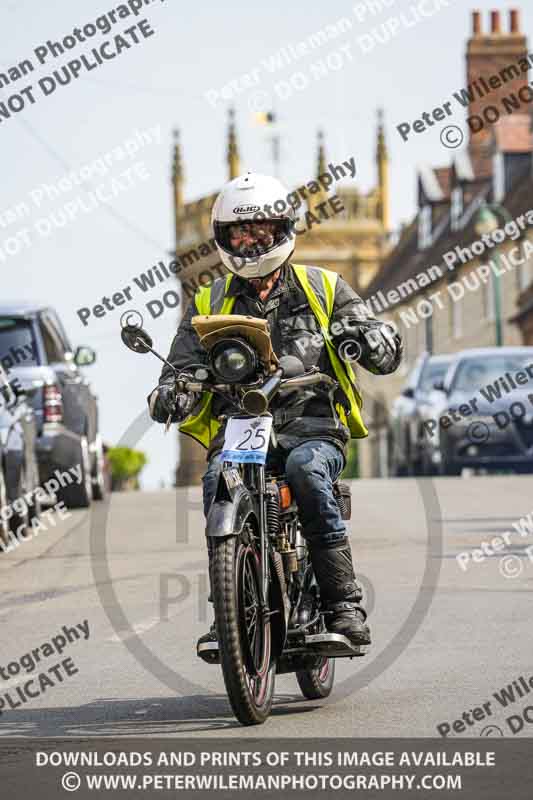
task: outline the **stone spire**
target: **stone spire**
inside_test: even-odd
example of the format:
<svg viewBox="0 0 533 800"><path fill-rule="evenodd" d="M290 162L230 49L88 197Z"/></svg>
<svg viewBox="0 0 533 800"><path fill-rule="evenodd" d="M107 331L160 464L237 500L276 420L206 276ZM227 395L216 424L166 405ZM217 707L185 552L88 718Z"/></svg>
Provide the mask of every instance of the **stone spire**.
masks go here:
<svg viewBox="0 0 533 800"><path fill-rule="evenodd" d="M179 130L175 129L173 132L174 143L173 150L172 175L172 181L174 192L174 198L176 217L178 217L182 211L184 206L184 186L183 169L179 136Z"/></svg>
<svg viewBox="0 0 533 800"><path fill-rule="evenodd" d="M319 129L317 133L317 141L318 145L317 154L317 165L316 178L327 171L324 141L324 135L323 131ZM309 194L308 199L308 207L311 212L315 213L316 207L327 200L327 194L321 187L320 191L313 194Z"/></svg>
<svg viewBox="0 0 533 800"><path fill-rule="evenodd" d="M232 180L240 174L240 161L237 143L235 125L235 112L232 107L229 111L228 146L227 153L227 157L229 180Z"/></svg>
<svg viewBox="0 0 533 800"><path fill-rule="evenodd" d="M378 123L377 128L377 141L376 158L378 178L378 185L379 195L378 210L379 218L386 233L389 229L390 220L389 215L389 184L388 161L388 154L385 141L384 126L384 116L383 109L379 108L377 114Z"/></svg>

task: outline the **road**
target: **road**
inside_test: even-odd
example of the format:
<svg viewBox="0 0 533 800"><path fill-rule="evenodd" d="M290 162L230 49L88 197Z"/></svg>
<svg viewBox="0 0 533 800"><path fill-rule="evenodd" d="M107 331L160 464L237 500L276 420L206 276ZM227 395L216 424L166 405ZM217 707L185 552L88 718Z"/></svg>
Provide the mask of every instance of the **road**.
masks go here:
<svg viewBox="0 0 533 800"><path fill-rule="evenodd" d="M90 512L74 512L67 521L0 557L2 649L0 665L3 669L39 647L35 671L25 675L32 664L26 658L18 676L0 681L2 698L8 690L16 699L16 686L66 658L71 674L56 675L41 694L0 715L1 736L100 736L239 737L244 732L232 716L219 668L197 660L194 643L211 621L206 595L206 564L199 488L186 490L113 495L108 514L101 503ZM505 710L492 695L517 678L533 676L530 607L533 567L526 550L530 542L515 531L504 551L485 557L481 550L463 571L455 557L507 531L532 509L531 477L492 477L354 481L351 543L372 611L373 649L365 659L337 661L337 690L328 701L303 701L293 675L278 676L275 705L270 720L253 734L261 737L364 736L437 736L437 727L469 715L454 735L479 735L490 723L511 736L505 718L527 705L527 695ZM86 623L88 635L72 632L61 655L47 653L43 645L62 633L60 629ZM475 720L469 710L491 703Z"/></svg>

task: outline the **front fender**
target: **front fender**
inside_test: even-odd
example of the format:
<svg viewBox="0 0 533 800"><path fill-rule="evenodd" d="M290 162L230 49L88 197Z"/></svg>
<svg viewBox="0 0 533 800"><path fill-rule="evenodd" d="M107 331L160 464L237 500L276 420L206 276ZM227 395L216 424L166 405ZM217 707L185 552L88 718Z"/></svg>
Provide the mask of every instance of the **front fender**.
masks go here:
<svg viewBox="0 0 533 800"><path fill-rule="evenodd" d="M223 537L240 534L247 519L252 516L255 522L258 523L255 503L251 494L243 483L238 471L232 467L227 467L221 471L216 493L206 519L206 537Z"/></svg>

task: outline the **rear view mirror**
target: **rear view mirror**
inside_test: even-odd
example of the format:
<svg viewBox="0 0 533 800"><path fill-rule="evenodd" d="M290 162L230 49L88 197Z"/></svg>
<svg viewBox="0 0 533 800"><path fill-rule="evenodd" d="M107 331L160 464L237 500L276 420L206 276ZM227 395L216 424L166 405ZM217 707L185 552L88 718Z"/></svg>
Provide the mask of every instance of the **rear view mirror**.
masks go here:
<svg viewBox="0 0 533 800"><path fill-rule="evenodd" d="M413 398L414 396L414 389L411 387L407 387L402 391L402 395L407 398Z"/></svg>
<svg viewBox="0 0 533 800"><path fill-rule="evenodd" d="M76 350L74 356L74 363L78 366L88 366L93 364L96 359L96 355L95 351L91 348L87 346L79 346Z"/></svg>
<svg viewBox="0 0 533 800"><path fill-rule="evenodd" d="M437 380L433 385L433 389L439 391L446 393L443 380L441 379L442 380Z"/></svg>
<svg viewBox="0 0 533 800"><path fill-rule="evenodd" d="M148 333L140 327L127 325L121 329L121 337L124 344L132 351L138 353L146 353L151 351L153 344L152 339Z"/></svg>

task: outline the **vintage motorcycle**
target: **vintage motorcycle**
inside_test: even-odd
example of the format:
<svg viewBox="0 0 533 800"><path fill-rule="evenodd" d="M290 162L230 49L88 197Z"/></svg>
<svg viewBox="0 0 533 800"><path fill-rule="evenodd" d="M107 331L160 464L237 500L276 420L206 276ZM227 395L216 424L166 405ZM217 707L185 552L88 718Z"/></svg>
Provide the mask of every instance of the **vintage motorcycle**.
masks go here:
<svg viewBox="0 0 533 800"><path fill-rule="evenodd" d="M273 398L304 387L321 385L332 397L338 382L314 368L306 372L300 359L290 355L278 360L272 349L267 321L239 315L194 316L191 320L207 353L207 363L189 366L186 373L180 373L153 349L151 337L141 328L129 325L122 329L122 341L137 354L151 352L175 372L177 392L216 393L230 402L235 412L227 414L220 480L205 524L210 558L209 565L217 640L199 646L198 656L208 663L221 665L227 693L236 718L244 725L264 723L272 708L276 674L294 672L303 695L308 699L325 698L331 693L335 674L335 658L364 656L367 647L353 645L346 636L327 632L319 591L302 534L298 510L285 474L266 468L269 445L276 446L276 435L269 406ZM343 519L351 519L351 501L349 485L336 481L334 491Z"/></svg>

